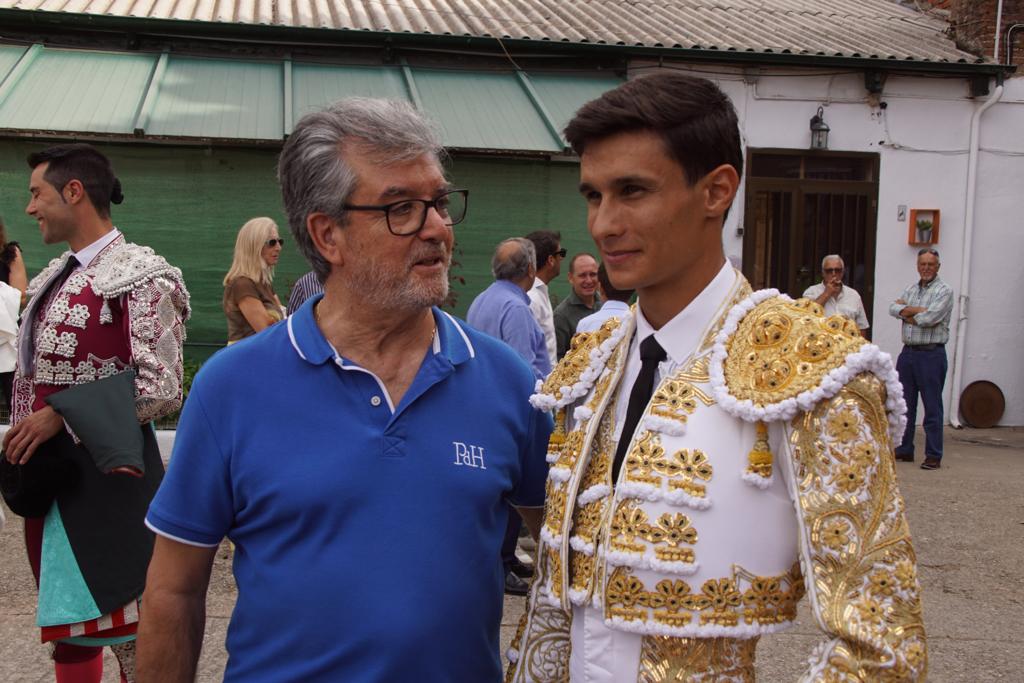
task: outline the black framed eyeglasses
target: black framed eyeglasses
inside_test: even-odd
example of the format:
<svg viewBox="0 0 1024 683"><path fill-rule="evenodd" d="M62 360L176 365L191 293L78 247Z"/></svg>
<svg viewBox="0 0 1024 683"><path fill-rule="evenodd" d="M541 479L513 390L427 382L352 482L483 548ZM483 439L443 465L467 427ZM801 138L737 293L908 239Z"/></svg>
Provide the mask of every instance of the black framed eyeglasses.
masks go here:
<svg viewBox="0 0 1024 683"><path fill-rule="evenodd" d="M433 208L450 227L461 222L465 217L468 204L468 189L454 189L441 194L433 200L409 199L383 205L344 205L342 209L358 211L384 211L389 232L397 236L408 236L418 233L425 225L428 209Z"/></svg>
<svg viewBox="0 0 1024 683"><path fill-rule="evenodd" d="M567 249L563 247L556 251L554 255L564 258L567 256Z"/></svg>
<svg viewBox="0 0 1024 683"><path fill-rule="evenodd" d="M269 239L265 242L265 246L269 247L273 247L279 245L283 247L285 242L283 238L273 238Z"/></svg>

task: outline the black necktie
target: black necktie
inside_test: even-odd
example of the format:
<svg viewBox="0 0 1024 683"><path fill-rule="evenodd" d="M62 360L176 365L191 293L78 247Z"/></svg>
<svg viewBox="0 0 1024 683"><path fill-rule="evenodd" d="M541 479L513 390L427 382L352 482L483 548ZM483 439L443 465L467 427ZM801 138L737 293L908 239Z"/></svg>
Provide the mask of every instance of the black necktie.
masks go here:
<svg viewBox="0 0 1024 683"><path fill-rule="evenodd" d="M642 363L640 371L633 385L630 395L624 424L620 434L612 471L612 482L616 481L634 432L643 414L653 392L656 373L659 363L665 360L667 356L666 352L651 334L640 343L640 355Z"/></svg>

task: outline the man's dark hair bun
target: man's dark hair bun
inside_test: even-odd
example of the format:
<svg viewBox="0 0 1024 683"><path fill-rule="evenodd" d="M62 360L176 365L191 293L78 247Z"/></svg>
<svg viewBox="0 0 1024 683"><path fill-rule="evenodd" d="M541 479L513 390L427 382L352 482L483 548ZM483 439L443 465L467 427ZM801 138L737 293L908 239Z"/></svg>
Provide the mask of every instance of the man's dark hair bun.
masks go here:
<svg viewBox="0 0 1024 683"><path fill-rule="evenodd" d="M110 198L111 203L116 204L120 204L124 201L124 196L122 191L122 187L119 179L115 178L114 180Z"/></svg>

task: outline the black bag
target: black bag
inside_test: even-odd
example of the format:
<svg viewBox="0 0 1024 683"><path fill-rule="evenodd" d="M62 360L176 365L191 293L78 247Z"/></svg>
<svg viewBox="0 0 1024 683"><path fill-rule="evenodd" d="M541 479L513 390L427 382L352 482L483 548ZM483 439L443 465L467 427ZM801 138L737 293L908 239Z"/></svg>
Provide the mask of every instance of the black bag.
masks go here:
<svg viewBox="0 0 1024 683"><path fill-rule="evenodd" d="M72 489L78 480L79 474L76 465L60 453L60 449L55 442L62 437L70 439L64 432L40 445L30 460L25 465L14 465L8 462L6 454L0 453L0 493L8 506L15 514L27 518L43 517L47 514L56 497Z"/></svg>

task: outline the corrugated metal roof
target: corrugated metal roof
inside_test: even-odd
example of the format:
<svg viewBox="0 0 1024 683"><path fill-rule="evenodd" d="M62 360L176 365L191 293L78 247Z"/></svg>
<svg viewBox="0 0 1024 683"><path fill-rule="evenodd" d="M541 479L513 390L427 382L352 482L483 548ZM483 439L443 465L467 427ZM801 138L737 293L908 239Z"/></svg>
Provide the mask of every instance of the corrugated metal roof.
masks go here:
<svg viewBox="0 0 1024 683"><path fill-rule="evenodd" d="M280 63L233 60L210 60L171 56L160 84L152 113L145 129L147 135L258 139L280 139L283 135L283 71Z"/></svg>
<svg viewBox="0 0 1024 683"><path fill-rule="evenodd" d="M409 100L409 95L401 70L395 67L372 67L295 64L293 68L292 87L296 121L307 113L318 110L339 99L349 96L359 96Z"/></svg>
<svg viewBox="0 0 1024 683"><path fill-rule="evenodd" d="M709 50L839 56L903 60L975 63L979 58L957 49L945 32L946 22L887 0L565 0L349 0L340 3L327 0L25 0L0 0L0 8L156 19L421 34L491 37L544 41Z"/></svg>
<svg viewBox="0 0 1024 683"><path fill-rule="evenodd" d="M615 76L457 70L430 68L349 66L280 61L258 61L46 48L39 44L26 48L0 45L0 129L231 140L281 140L299 117L348 95L386 97L411 101L440 125L443 144L451 148L556 153L566 148L559 132L580 105L622 82Z"/></svg>
<svg viewBox="0 0 1024 683"><path fill-rule="evenodd" d="M7 128L64 131L89 131L99 133L130 133L138 107L157 59L151 55L127 54L35 48L24 54L21 61L31 60L17 73L10 69L2 87L4 96L0 104L0 125Z"/></svg>

